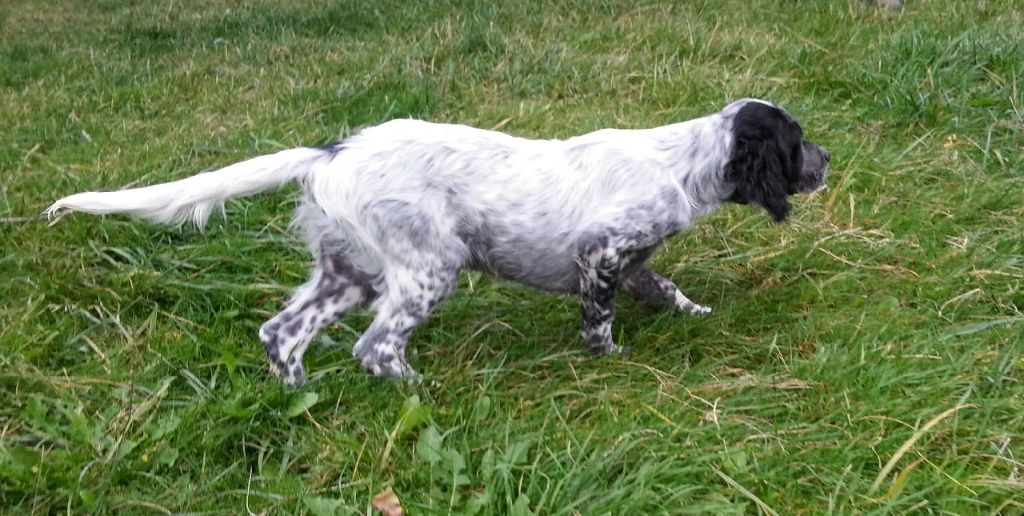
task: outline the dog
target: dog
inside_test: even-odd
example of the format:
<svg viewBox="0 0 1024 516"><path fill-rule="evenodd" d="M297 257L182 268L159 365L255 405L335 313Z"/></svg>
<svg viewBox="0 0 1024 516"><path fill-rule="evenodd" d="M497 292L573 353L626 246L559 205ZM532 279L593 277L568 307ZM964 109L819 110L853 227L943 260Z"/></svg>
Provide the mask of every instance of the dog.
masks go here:
<svg viewBox="0 0 1024 516"><path fill-rule="evenodd" d="M776 221L783 221L790 212L789 195L823 189L831 154L803 137L802 127L783 109L769 102L743 98L712 115L671 125L639 130L604 129L563 140L533 140L466 126L402 119L389 121L330 144L284 150L173 182L113 192L84 192L59 199L43 213L52 220L67 211L101 214L123 213L159 223L180 224L190 219L199 227L230 198L254 194L295 180L303 192L294 219L316 262L308 282L300 287L283 310L261 326L259 333L273 372L291 387L304 383L303 356L311 340L321 329L356 308L371 305L376 317L354 345L353 354L365 369L377 376L419 377L406 361L405 350L411 333L456 286L460 269L469 268L546 291L579 295L582 308L581 338L593 354L625 352L612 338L615 293L622 291L644 303L701 315L712 309L692 301L671 282L644 265L662 242L726 202L760 206Z"/></svg>

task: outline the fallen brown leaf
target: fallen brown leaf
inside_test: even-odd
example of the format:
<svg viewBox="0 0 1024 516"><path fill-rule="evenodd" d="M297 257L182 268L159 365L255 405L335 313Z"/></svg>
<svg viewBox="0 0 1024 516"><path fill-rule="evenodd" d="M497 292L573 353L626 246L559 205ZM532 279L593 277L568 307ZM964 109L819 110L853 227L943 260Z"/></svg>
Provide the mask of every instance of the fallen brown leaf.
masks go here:
<svg viewBox="0 0 1024 516"><path fill-rule="evenodd" d="M403 516L403 511L399 499L391 489L386 489L375 496L372 501L372 507L376 510L380 512L385 516Z"/></svg>

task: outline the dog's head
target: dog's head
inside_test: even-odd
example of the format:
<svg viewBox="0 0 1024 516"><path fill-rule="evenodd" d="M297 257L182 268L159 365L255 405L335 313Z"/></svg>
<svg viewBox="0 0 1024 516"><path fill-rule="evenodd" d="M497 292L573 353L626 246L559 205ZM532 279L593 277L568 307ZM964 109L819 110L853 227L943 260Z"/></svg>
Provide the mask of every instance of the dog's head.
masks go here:
<svg viewBox="0 0 1024 516"><path fill-rule="evenodd" d="M792 194L815 191L824 187L824 180L831 157L825 149L803 138L802 128L785 110L769 103L753 100L743 100L730 105L723 113L733 113L732 131L733 145L725 170L725 180L735 188L729 201L744 204L753 204L763 207L777 221L782 221L787 217L790 207L787 197Z"/></svg>

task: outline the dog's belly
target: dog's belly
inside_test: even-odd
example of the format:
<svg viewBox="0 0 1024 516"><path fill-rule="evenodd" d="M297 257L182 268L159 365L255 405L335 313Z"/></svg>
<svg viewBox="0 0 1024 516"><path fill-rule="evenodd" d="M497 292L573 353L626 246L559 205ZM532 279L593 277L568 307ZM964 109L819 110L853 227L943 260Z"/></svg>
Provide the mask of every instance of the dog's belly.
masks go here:
<svg viewBox="0 0 1024 516"><path fill-rule="evenodd" d="M471 253L466 267L541 290L560 293L575 293L578 289L578 282L573 254L575 243L567 234L555 232L542 238L537 238L530 235L500 236L492 235L486 238L471 238L464 240Z"/></svg>

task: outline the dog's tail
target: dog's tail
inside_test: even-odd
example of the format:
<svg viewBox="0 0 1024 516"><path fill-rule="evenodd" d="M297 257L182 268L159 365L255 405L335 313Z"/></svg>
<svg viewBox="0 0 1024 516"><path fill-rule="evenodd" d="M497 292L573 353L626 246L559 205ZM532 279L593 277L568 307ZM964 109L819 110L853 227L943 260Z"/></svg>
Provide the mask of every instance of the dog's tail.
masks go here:
<svg viewBox="0 0 1024 516"><path fill-rule="evenodd" d="M215 209L223 210L223 203L230 198L251 195L305 177L316 163L329 161L335 153L325 148L296 148L254 158L213 171L172 182L112 192L83 192L59 199L43 213L52 220L66 211L77 211L94 214L124 213L158 223L180 224L190 219L201 228Z"/></svg>

